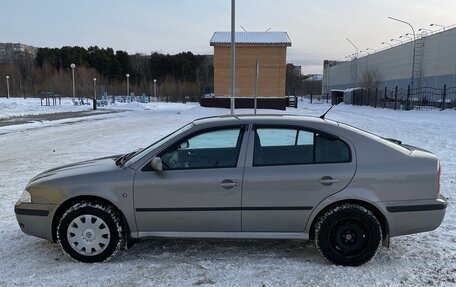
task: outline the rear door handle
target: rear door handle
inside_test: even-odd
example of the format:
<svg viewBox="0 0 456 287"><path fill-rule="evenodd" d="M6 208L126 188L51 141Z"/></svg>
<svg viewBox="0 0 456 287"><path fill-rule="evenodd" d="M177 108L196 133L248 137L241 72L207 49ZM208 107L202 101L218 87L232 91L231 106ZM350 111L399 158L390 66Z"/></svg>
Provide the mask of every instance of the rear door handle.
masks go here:
<svg viewBox="0 0 456 287"><path fill-rule="evenodd" d="M229 179L226 179L224 180L219 184L222 188L226 189L230 189L235 187L240 185L239 184L238 182L235 182Z"/></svg>
<svg viewBox="0 0 456 287"><path fill-rule="evenodd" d="M325 186L329 186L333 184L334 183L336 183L340 180L336 179L331 178L333 177L327 176L322 177L319 181L318 179L318 183L319 183Z"/></svg>

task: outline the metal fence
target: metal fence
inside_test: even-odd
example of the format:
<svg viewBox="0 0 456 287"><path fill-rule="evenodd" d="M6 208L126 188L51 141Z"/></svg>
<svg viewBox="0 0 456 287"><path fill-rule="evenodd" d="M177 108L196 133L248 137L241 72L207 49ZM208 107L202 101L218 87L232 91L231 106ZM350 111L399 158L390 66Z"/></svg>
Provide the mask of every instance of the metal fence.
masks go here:
<svg viewBox="0 0 456 287"><path fill-rule="evenodd" d="M351 103L354 105L359 105L386 108L406 110L445 110L447 109L456 110L456 87L447 88L445 84L441 89L432 87L422 87L412 88L408 85L407 89L395 87L391 88L361 89L353 91Z"/></svg>

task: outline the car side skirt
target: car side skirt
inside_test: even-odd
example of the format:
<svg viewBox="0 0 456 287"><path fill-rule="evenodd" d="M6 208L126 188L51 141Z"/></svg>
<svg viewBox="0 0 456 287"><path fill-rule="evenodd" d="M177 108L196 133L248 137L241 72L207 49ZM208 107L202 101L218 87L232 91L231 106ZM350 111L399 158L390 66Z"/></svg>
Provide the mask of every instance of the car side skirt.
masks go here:
<svg viewBox="0 0 456 287"><path fill-rule="evenodd" d="M308 233L284 232L279 233L277 232L139 232L139 238L180 238L202 238L225 239L282 239L305 240L309 239Z"/></svg>

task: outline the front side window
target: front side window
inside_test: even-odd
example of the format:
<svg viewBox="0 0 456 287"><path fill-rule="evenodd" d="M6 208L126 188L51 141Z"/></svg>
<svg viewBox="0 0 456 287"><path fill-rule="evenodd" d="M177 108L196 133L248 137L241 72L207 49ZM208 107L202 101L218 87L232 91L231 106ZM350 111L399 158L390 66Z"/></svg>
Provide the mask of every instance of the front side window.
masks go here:
<svg viewBox="0 0 456 287"><path fill-rule="evenodd" d="M243 133L242 127L217 130L211 130L193 135L177 143L160 155L163 165L163 170L190 169L213 168L219 168L236 167Z"/></svg>
<svg viewBox="0 0 456 287"><path fill-rule="evenodd" d="M282 165L312 164L319 163L333 163L348 162L351 160L350 155L350 150L347 144L338 138L322 133L291 128L257 128L255 132L253 166Z"/></svg>

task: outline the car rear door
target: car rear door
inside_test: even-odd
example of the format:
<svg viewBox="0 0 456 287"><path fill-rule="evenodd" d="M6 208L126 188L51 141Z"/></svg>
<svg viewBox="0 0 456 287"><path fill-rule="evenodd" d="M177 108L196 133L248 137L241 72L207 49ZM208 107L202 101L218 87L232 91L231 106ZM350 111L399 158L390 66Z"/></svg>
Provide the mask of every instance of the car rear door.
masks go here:
<svg viewBox="0 0 456 287"><path fill-rule="evenodd" d="M325 133L300 127L257 125L251 135L249 148L244 177L242 200L242 230L246 232L304 232L307 221L314 207L321 201L328 196L343 189L353 178L356 168L356 161L349 144L338 138Z"/></svg>

